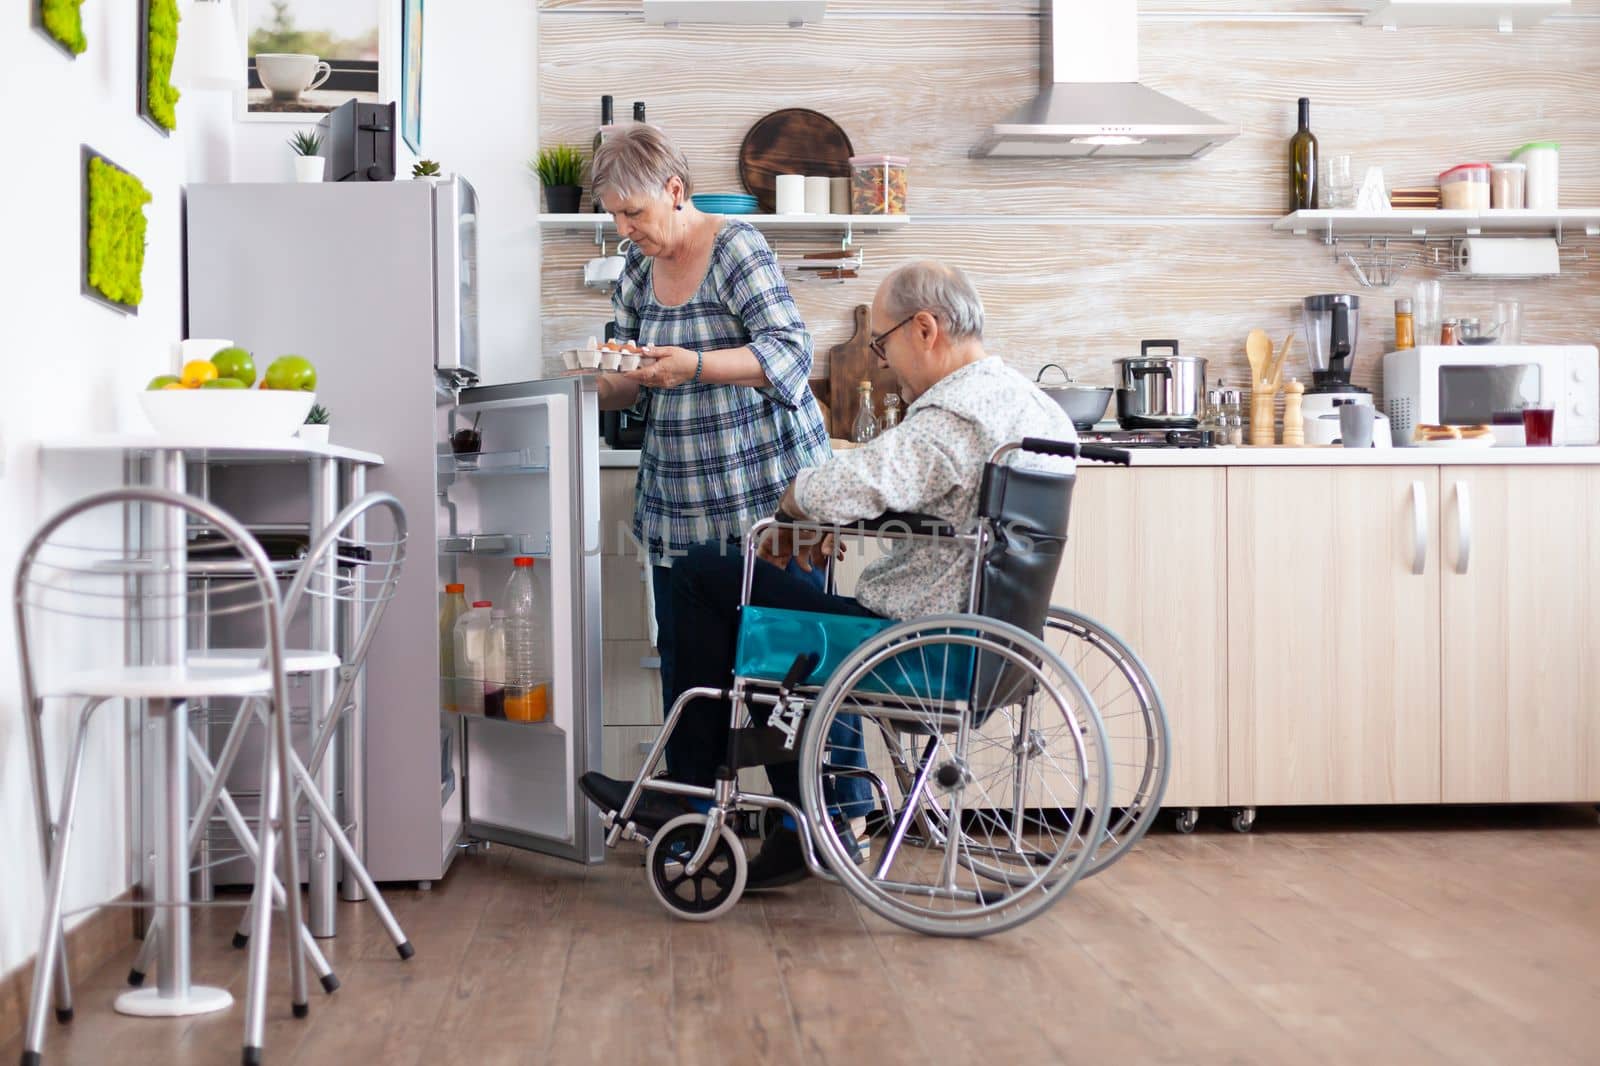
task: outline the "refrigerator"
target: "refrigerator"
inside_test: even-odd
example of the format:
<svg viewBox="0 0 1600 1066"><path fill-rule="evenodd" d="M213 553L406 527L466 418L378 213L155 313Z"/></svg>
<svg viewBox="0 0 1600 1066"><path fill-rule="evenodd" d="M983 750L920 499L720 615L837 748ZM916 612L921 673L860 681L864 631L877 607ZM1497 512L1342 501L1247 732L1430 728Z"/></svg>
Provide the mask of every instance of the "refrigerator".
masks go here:
<svg viewBox="0 0 1600 1066"><path fill-rule="evenodd" d="M368 475L367 489L392 492L405 507L409 528L406 569L366 662L364 711L351 730L364 772L342 799L374 880L431 882L443 876L456 853L477 841L491 841L586 862L601 860L604 840L597 816L575 789L578 777L601 764L599 415L593 379L565 378L480 386L476 251L480 206L468 181L450 180L309 184L203 184L187 186L185 208L186 336L227 338L253 352L260 372L279 354L302 354L318 367L317 402L330 409L331 443L378 453L384 461ZM468 600L499 600L517 555L530 555L543 570L551 660L549 716L536 724L465 715L442 708L439 612L444 583L463 581ZM475 425L482 438L478 455L457 459L448 445L454 429Z"/></svg>

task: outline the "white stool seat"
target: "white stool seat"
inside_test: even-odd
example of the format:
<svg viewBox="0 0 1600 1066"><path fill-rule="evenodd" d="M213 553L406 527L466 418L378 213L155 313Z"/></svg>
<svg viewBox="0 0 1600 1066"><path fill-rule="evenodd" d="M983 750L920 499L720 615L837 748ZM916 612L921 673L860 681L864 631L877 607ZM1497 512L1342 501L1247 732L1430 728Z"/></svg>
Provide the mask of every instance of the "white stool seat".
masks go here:
<svg viewBox="0 0 1600 1066"><path fill-rule="evenodd" d="M87 698L170 699L264 695L271 691L272 681L270 672L253 664L246 666L235 665L131 666L83 671L67 676L47 695Z"/></svg>
<svg viewBox="0 0 1600 1066"><path fill-rule="evenodd" d="M262 658L262 649L246 648L217 648L191 651L188 656L190 665L249 667L258 666ZM341 657L331 652L300 649L284 649L283 660L285 672L291 674L319 672L336 669L342 665Z"/></svg>

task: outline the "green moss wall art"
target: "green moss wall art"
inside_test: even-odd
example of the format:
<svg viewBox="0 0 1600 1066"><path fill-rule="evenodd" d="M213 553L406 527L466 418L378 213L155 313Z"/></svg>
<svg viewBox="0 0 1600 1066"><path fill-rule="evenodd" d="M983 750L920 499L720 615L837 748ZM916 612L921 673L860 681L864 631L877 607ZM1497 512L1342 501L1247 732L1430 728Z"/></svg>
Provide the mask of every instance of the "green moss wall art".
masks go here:
<svg viewBox="0 0 1600 1066"><path fill-rule="evenodd" d="M143 209L153 198L141 181L91 149L83 145L84 173L84 210L83 294L123 312L135 314L142 299L142 272L146 242L146 220Z"/></svg>
<svg viewBox="0 0 1600 1066"><path fill-rule="evenodd" d="M36 0L36 26L70 56L75 57L85 51L87 43L83 28L80 9L84 0Z"/></svg>
<svg viewBox="0 0 1600 1066"><path fill-rule="evenodd" d="M142 16L140 79L140 114L163 134L175 130L177 121L175 106L180 94L170 81L177 43L179 16L177 0L140 0Z"/></svg>

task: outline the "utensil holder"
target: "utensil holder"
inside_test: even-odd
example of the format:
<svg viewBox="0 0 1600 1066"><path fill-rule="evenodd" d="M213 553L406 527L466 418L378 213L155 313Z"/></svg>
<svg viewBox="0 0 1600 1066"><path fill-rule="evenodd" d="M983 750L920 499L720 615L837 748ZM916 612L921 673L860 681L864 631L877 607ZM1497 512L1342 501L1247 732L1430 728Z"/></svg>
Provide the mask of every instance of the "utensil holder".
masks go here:
<svg viewBox="0 0 1600 1066"><path fill-rule="evenodd" d="M1249 442L1251 446L1272 446L1276 443L1274 425L1274 392L1257 389L1252 391Z"/></svg>

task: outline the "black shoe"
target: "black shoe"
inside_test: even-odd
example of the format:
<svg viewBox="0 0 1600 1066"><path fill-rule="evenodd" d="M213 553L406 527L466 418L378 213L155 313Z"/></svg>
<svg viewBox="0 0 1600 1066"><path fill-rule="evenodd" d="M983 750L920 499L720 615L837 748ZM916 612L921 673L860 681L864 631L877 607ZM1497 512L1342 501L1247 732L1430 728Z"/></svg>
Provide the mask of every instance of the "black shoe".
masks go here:
<svg viewBox="0 0 1600 1066"><path fill-rule="evenodd" d="M690 811L690 807L679 798L656 792L643 791L630 819L640 828L653 831L658 829L672 819ZM591 771L582 775L579 784L584 794L602 811L620 812L632 787L632 782L614 779L600 773Z"/></svg>
<svg viewBox="0 0 1600 1066"><path fill-rule="evenodd" d="M746 892L766 890L796 883L806 878L808 873L799 837L795 831L785 828L779 828L767 838L757 855L748 862Z"/></svg>

